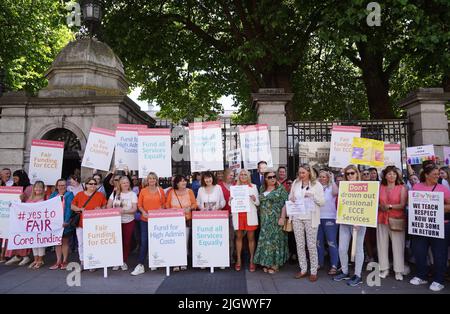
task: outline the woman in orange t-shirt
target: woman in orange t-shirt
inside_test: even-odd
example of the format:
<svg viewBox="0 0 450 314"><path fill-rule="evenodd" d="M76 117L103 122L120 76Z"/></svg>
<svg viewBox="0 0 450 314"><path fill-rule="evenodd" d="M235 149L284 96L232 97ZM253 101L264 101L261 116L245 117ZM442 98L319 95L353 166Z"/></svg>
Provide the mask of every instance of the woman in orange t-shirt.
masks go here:
<svg viewBox="0 0 450 314"><path fill-rule="evenodd" d="M86 190L77 194L73 199L71 207L72 211L81 213L79 224L76 229L76 233L78 242L78 248L79 256L82 267L83 267L83 211L87 210L102 209L106 207L107 201L103 193L97 191L97 183L94 178L90 177L86 180L85 179ZM93 197L87 202L91 196Z"/></svg>
<svg viewBox="0 0 450 314"><path fill-rule="evenodd" d="M144 264L148 251L148 211L153 210L161 209L165 207L165 202L166 202L164 190L159 186L158 181L158 177L155 172L150 172L147 178L148 186L140 191L138 202L138 209L141 213L141 219L140 223L141 229L141 238L140 251L138 260L138 264L134 270L131 274L135 276L135 275L139 275L145 272Z"/></svg>

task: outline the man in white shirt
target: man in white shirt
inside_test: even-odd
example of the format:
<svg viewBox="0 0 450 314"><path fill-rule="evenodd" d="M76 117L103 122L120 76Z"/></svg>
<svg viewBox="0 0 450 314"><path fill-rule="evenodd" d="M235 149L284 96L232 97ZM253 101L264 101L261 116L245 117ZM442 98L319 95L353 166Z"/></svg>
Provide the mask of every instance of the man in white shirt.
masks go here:
<svg viewBox="0 0 450 314"><path fill-rule="evenodd" d="M3 168L0 174L1 180L6 183L4 184L7 186L12 186L14 182L11 176L11 170L8 168Z"/></svg>

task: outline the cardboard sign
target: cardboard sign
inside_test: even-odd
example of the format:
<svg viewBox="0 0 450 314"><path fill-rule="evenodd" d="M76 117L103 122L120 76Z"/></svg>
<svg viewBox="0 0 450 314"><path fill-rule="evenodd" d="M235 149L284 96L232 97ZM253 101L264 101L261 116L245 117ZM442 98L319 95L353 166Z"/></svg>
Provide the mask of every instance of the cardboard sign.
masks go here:
<svg viewBox="0 0 450 314"><path fill-rule="evenodd" d="M115 158L115 165L118 170L124 170L127 166L129 170L139 170L138 159L138 130L147 129L146 125L119 124L116 127L116 135Z"/></svg>
<svg viewBox="0 0 450 314"><path fill-rule="evenodd" d="M230 195L233 199L231 201L231 212L234 213L245 212L249 212L250 210L250 204L249 187L246 185L235 185L230 187Z"/></svg>
<svg viewBox="0 0 450 314"><path fill-rule="evenodd" d="M83 167L101 170L105 171L109 171L114 150L116 141L115 132L110 130L99 128L93 127L90 131L88 140L82 162L81 166Z"/></svg>
<svg viewBox="0 0 450 314"><path fill-rule="evenodd" d="M164 210L153 210L148 212L149 217L148 222L149 256L149 267L187 266L186 227L184 210L170 209L166 209Z"/></svg>
<svg viewBox="0 0 450 314"><path fill-rule="evenodd" d="M361 127L357 126L345 126L333 125L331 138L330 151L330 155L328 164L331 167L343 168L350 164L352 150L353 138L360 137L361 133Z"/></svg>
<svg viewBox="0 0 450 314"><path fill-rule="evenodd" d="M355 137L352 143L352 153L350 163L357 165L357 164L370 166L375 167L380 167L384 165L384 142L376 140L363 138Z"/></svg>
<svg viewBox="0 0 450 314"><path fill-rule="evenodd" d="M47 185L55 185L56 181L61 178L64 149L64 142L41 140L32 140L30 155L29 174L31 183L41 180Z"/></svg>
<svg viewBox="0 0 450 314"><path fill-rule="evenodd" d="M23 187L15 186L0 186L0 239L7 239L9 234L9 229L10 207L12 202L20 203L20 196L23 192Z"/></svg>
<svg viewBox="0 0 450 314"><path fill-rule="evenodd" d="M162 129L157 128L153 129L143 129L138 131L138 151L139 173L139 178L146 178L149 172L153 172L157 173L159 177L172 177L171 137L170 129Z"/></svg>
<svg viewBox="0 0 450 314"><path fill-rule="evenodd" d="M248 170L253 169L257 169L257 165L259 161L266 161L269 168L273 168L272 154L268 129L268 125L262 124L243 126L239 127L240 143L241 148L242 152L242 156L244 163L244 168Z"/></svg>
<svg viewBox="0 0 450 314"><path fill-rule="evenodd" d="M84 267L86 269L102 268L114 266L119 266L123 265L122 236L120 209L113 209L88 210L83 213L83 233Z"/></svg>
<svg viewBox="0 0 450 314"><path fill-rule="evenodd" d="M62 201L58 196L49 200L35 203L11 203L9 231L8 249L20 249L46 247L60 245L62 240L64 217Z"/></svg>
<svg viewBox="0 0 450 314"><path fill-rule="evenodd" d="M379 193L379 182L371 181L341 181L339 187L337 218L336 222L339 224L373 227L377 227Z"/></svg>
<svg viewBox="0 0 450 314"><path fill-rule="evenodd" d="M414 191L409 191L408 194L409 198L408 213L408 233L412 235L417 235L429 237L445 239L444 214L444 193L440 192Z"/></svg>
<svg viewBox="0 0 450 314"><path fill-rule="evenodd" d="M434 150L434 145L427 145L423 146L407 147L407 163L411 165L423 164L421 163L424 161L429 160L436 161L436 156Z"/></svg>
<svg viewBox="0 0 450 314"><path fill-rule="evenodd" d="M307 213L304 200L306 199L302 198L299 198L294 202L291 201L287 201L285 202L286 206L286 212L288 217L291 217L295 215L302 215L307 214Z"/></svg>
<svg viewBox="0 0 450 314"><path fill-rule="evenodd" d="M229 267L229 217L227 211L194 211L192 214L192 239L193 243L192 248L193 267Z"/></svg>
<svg viewBox="0 0 450 314"><path fill-rule="evenodd" d="M221 121L212 121L210 122L198 122L189 124L190 155L191 165L191 172L197 172L223 170L223 151L222 138Z"/></svg>

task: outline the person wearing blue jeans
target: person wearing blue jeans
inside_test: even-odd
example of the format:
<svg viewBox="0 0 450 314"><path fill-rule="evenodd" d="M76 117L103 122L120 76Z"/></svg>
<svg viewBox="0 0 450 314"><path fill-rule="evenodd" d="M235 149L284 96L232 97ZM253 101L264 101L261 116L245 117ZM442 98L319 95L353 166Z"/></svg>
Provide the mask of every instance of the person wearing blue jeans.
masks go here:
<svg viewBox="0 0 450 314"><path fill-rule="evenodd" d="M430 192L441 192L444 197L444 209L445 235L444 239L414 235L412 239L412 248L416 264L416 276L409 281L414 285L419 285L428 284L427 279L428 267L427 262L428 248L431 247L434 263L434 272L433 281L429 287L429 289L436 292L444 289L444 278L446 270L448 247L448 242L450 238L450 190L446 187L438 183L439 177L439 170L435 163L430 161L424 161L422 165L422 171L420 174L420 183L413 185L413 191Z"/></svg>
<svg viewBox="0 0 450 314"><path fill-rule="evenodd" d="M139 255L138 259L138 263L144 265L148 252L148 222L146 221L140 221L141 233L140 239L141 239Z"/></svg>

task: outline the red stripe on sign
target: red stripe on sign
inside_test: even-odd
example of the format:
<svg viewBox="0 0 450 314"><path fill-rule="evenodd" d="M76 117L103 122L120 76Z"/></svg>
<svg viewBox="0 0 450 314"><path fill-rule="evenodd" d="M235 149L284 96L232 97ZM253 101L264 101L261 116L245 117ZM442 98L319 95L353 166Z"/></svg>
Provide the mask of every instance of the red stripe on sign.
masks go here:
<svg viewBox="0 0 450 314"><path fill-rule="evenodd" d="M101 218L121 216L121 209L119 208L113 208L109 209L89 210L83 212L83 219Z"/></svg>
<svg viewBox="0 0 450 314"><path fill-rule="evenodd" d="M160 129L156 128L154 129L146 129L138 130L138 135L141 136L150 136L165 135L169 136L171 135L171 131L170 129L162 128Z"/></svg>
<svg viewBox="0 0 450 314"><path fill-rule="evenodd" d="M183 209L166 209L164 210L152 210L148 212L148 217L151 218L159 218L178 217L183 217L185 216L184 211Z"/></svg>
<svg viewBox="0 0 450 314"><path fill-rule="evenodd" d="M140 129L147 129L147 127L146 125L134 124L116 124L116 130L121 130L136 131Z"/></svg>
<svg viewBox="0 0 450 314"><path fill-rule="evenodd" d="M385 144L384 146L384 150L387 151L393 151L400 150L400 144Z"/></svg>
<svg viewBox="0 0 450 314"><path fill-rule="evenodd" d="M349 126L333 125L332 128L332 132L351 132L360 133L361 131L361 127L357 126Z"/></svg>
<svg viewBox="0 0 450 314"><path fill-rule="evenodd" d="M255 131L268 130L268 125L266 124L259 124L255 125L243 126L239 127L239 131L240 133L251 132Z"/></svg>
<svg viewBox="0 0 450 314"><path fill-rule="evenodd" d="M17 186L1 186L0 189L0 194L22 194L23 192L23 187Z"/></svg>
<svg viewBox="0 0 450 314"><path fill-rule="evenodd" d="M208 122L201 122L189 123L188 129L196 129L215 128L221 128L221 122L219 121L210 121Z"/></svg>
<svg viewBox="0 0 450 314"><path fill-rule="evenodd" d="M228 211L193 211L192 214L192 219L228 219L229 216Z"/></svg>
<svg viewBox="0 0 450 314"><path fill-rule="evenodd" d="M33 141L32 139L32 146L46 147L53 148L64 148L64 142L55 141L43 140L34 139Z"/></svg>
<svg viewBox="0 0 450 314"><path fill-rule="evenodd" d="M101 128L93 127L92 127L90 131L90 132L105 135L115 137L115 131Z"/></svg>

